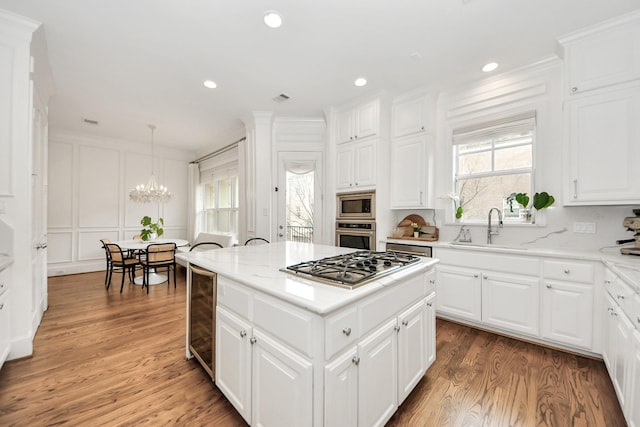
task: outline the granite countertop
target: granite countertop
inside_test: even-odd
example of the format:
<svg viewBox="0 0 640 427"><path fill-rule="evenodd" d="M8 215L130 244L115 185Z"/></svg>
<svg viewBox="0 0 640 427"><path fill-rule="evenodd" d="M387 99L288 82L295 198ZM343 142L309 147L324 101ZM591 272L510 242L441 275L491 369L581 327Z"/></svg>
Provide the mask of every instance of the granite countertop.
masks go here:
<svg viewBox="0 0 640 427"><path fill-rule="evenodd" d="M314 244L290 242L282 242L265 245L243 246L177 254L176 257L275 297L322 315L327 314L404 280L404 279L432 268L439 261L429 258L421 258L421 262L391 274L379 278L352 290L326 284L311 280L279 270L287 266L302 262L356 251L356 249Z"/></svg>

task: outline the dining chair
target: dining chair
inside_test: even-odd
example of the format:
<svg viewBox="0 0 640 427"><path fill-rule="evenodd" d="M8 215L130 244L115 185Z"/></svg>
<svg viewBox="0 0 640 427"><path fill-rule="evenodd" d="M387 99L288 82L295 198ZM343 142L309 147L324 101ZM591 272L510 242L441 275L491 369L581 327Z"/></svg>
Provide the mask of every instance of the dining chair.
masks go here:
<svg viewBox="0 0 640 427"><path fill-rule="evenodd" d="M212 242L200 242L190 247L189 252L196 251L202 251L211 249L224 248L220 243Z"/></svg>
<svg viewBox="0 0 640 427"><path fill-rule="evenodd" d="M160 244L152 244L148 245L143 258L140 258L140 262L143 268L143 287L147 286L147 294L149 291L149 274L151 269L166 268L167 270L167 284L170 285L170 272L172 268L173 270L174 288L176 288L176 262L175 257L176 247L176 243L164 243Z"/></svg>
<svg viewBox="0 0 640 427"><path fill-rule="evenodd" d="M135 273L136 269L140 264L138 259L127 257L119 245L114 243L105 243L109 255L110 265L108 271L106 286L107 290L109 289L113 272L117 272L122 273L120 293L122 293L124 284L124 277L128 272L130 281L132 283L135 279Z"/></svg>
<svg viewBox="0 0 640 427"><path fill-rule="evenodd" d="M261 244L270 243L268 240L260 237L252 237L254 238L249 238L244 244L245 246L250 245L257 245Z"/></svg>
<svg viewBox="0 0 640 427"><path fill-rule="evenodd" d="M109 278L109 271L111 267L111 264L110 253L107 247L106 246L107 243L111 243L110 239L104 238L105 239L100 239L100 241L102 245L102 247L105 251L106 264L105 277L105 285L108 289L107 283L108 283L107 279Z"/></svg>

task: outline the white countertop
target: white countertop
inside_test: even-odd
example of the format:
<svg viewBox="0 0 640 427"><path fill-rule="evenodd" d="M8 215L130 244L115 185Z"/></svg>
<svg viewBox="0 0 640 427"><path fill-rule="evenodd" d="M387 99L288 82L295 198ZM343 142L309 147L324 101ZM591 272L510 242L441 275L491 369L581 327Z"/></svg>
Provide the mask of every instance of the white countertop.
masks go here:
<svg viewBox="0 0 640 427"><path fill-rule="evenodd" d="M13 263L14 259L13 257L5 255L0 254L0 271L4 270L6 268Z"/></svg>
<svg viewBox="0 0 640 427"><path fill-rule="evenodd" d="M351 290L306 279L280 270L287 266L302 262L357 251L355 249L313 244L289 242L282 242L265 245L245 246L177 254L176 257L234 280L253 288L301 307L319 314L326 314L402 281L406 278L425 271L434 266L439 261L429 258L421 258L421 262Z"/></svg>

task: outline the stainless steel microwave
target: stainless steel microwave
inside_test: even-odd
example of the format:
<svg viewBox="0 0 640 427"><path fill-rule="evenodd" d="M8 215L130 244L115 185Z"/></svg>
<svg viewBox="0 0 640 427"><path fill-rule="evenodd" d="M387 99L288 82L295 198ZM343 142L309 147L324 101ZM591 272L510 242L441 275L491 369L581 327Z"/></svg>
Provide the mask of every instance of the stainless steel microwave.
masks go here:
<svg viewBox="0 0 640 427"><path fill-rule="evenodd" d="M337 209L336 220L342 220L356 219L363 220L371 220L375 219L375 191L369 192L347 193L341 193L337 194Z"/></svg>

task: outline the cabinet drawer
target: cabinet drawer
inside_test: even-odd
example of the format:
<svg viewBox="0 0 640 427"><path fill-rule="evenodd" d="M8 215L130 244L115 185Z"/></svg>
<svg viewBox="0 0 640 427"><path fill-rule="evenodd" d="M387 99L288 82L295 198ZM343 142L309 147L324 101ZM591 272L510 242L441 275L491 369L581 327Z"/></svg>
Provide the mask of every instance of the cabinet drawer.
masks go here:
<svg viewBox="0 0 640 427"><path fill-rule="evenodd" d="M379 324L400 312L404 308L424 297L426 273L422 273L410 278L405 282L392 287L385 291L380 292L360 305L359 308L359 316L361 331L362 335L366 334Z"/></svg>
<svg viewBox="0 0 640 427"><path fill-rule="evenodd" d="M543 263L543 272L545 278L586 283L593 283L594 277L594 264L565 261L545 260Z"/></svg>
<svg viewBox="0 0 640 427"><path fill-rule="evenodd" d="M325 321L325 357L328 361L336 352L354 342L359 338L360 334L358 322L357 307L351 307L328 317Z"/></svg>
<svg viewBox="0 0 640 427"><path fill-rule="evenodd" d="M436 248L434 257L440 259L443 265L454 265L476 269L480 271L490 270L511 273L515 271L523 275L539 275L539 262L537 257L531 256L521 256L509 254L499 254L476 251L460 248L451 249L447 248Z"/></svg>
<svg viewBox="0 0 640 427"><path fill-rule="evenodd" d="M251 295L244 287L244 286L234 281L218 275L217 280L217 304L222 305L232 310L246 319L250 319L249 310Z"/></svg>
<svg viewBox="0 0 640 427"><path fill-rule="evenodd" d="M314 336L313 329L313 314L303 311L291 305L267 296L259 295L255 295L253 302L253 321L256 326L282 341L287 343L312 358L313 340Z"/></svg>

